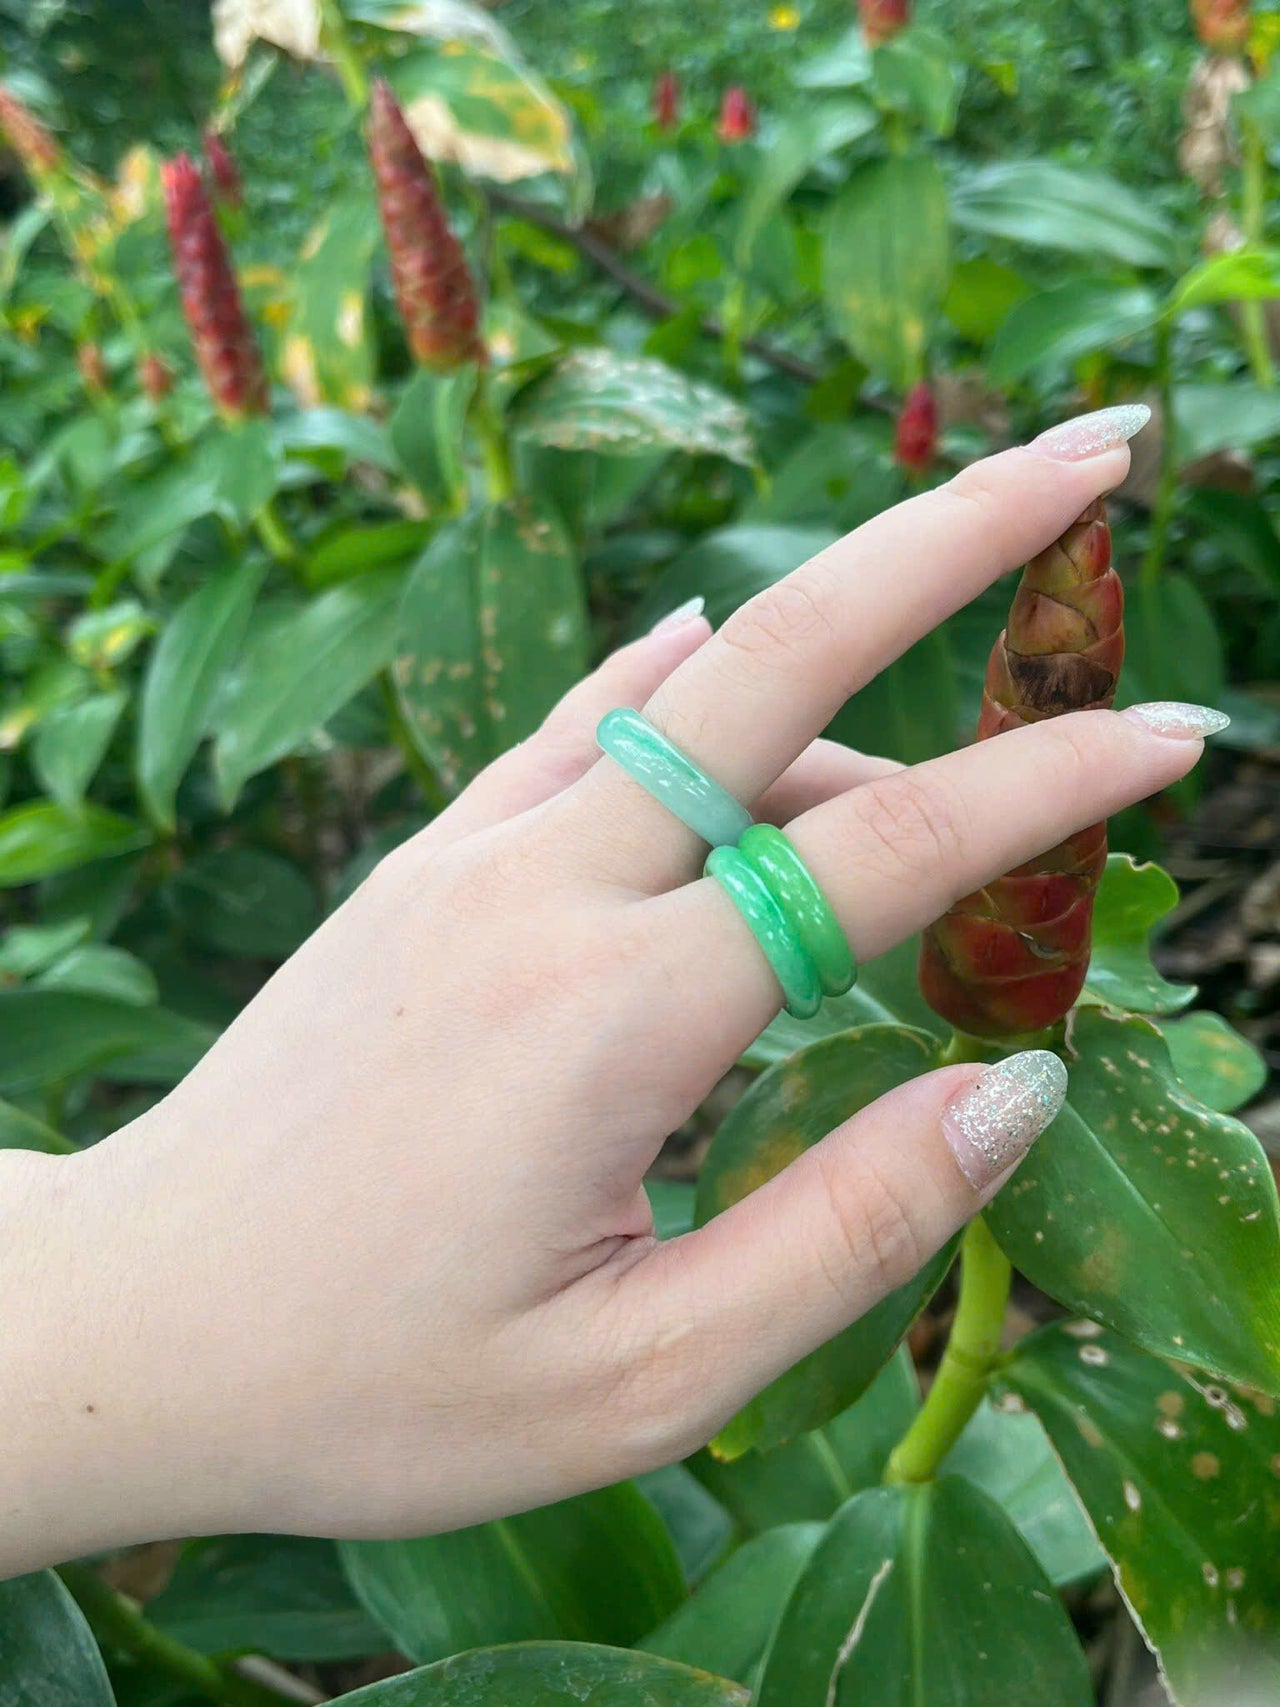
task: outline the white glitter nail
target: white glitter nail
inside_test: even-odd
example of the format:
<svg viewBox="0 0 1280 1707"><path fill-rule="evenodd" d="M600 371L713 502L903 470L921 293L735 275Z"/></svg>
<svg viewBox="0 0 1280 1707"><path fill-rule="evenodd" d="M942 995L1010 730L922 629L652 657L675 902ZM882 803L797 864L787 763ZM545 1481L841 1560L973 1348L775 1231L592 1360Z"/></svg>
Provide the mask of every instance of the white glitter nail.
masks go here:
<svg viewBox="0 0 1280 1707"><path fill-rule="evenodd" d="M1117 448L1134 437L1151 419L1151 410L1146 404L1124 404L1083 415L1060 424L1039 435L1028 448L1042 455L1059 460L1079 461Z"/></svg>
<svg viewBox="0 0 1280 1707"><path fill-rule="evenodd" d="M1059 1113L1067 1096L1067 1072L1058 1056L1047 1050L1028 1050L1009 1057L985 1070L981 1077L953 1100L942 1117L943 1130L964 1175L981 1192L1022 1156Z"/></svg>
<svg viewBox="0 0 1280 1707"><path fill-rule="evenodd" d="M1144 703L1127 708L1121 715L1160 735L1185 739L1198 739L1220 733L1230 726L1231 717L1216 709L1188 702L1161 701Z"/></svg>
<svg viewBox="0 0 1280 1707"><path fill-rule="evenodd" d="M657 634L667 632L681 626L703 614L705 609L705 598L699 595L690 599L667 614L654 625L652 633Z"/></svg>

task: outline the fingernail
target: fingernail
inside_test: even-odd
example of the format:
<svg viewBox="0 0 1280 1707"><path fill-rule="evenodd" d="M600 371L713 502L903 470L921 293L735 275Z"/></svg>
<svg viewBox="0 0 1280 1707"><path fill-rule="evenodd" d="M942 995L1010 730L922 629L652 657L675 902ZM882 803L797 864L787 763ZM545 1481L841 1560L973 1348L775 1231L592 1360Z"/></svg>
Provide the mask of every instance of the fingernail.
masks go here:
<svg viewBox="0 0 1280 1707"><path fill-rule="evenodd" d="M656 623L650 633L661 634L682 626L702 615L705 610L705 598L699 594L670 612Z"/></svg>
<svg viewBox="0 0 1280 1707"><path fill-rule="evenodd" d="M1200 739L1220 733L1230 726L1231 717L1214 708L1186 702L1162 701L1144 703L1127 708L1120 715L1160 735L1176 739Z"/></svg>
<svg viewBox="0 0 1280 1707"><path fill-rule="evenodd" d="M1151 419L1151 410L1146 404L1125 404L1082 415L1060 424L1039 435L1028 447L1042 455L1064 461L1081 461L1116 448L1132 439Z"/></svg>
<svg viewBox="0 0 1280 1707"><path fill-rule="evenodd" d="M977 1191L983 1190L1021 1158L1062 1109L1067 1091L1067 1072L1060 1059L1051 1051L1031 1050L1015 1054L986 1069L980 1078L951 1101L942 1118L943 1131L963 1173Z"/></svg>

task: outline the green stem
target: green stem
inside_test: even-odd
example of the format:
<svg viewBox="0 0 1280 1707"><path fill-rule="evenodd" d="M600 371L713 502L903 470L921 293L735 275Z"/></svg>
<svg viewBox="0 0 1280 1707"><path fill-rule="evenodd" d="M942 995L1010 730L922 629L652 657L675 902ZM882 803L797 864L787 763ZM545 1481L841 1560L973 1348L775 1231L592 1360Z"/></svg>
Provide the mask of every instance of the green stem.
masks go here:
<svg viewBox="0 0 1280 1707"><path fill-rule="evenodd" d="M1156 495L1152 513L1150 538L1140 573L1140 584L1147 589L1155 585L1161 572L1168 546L1177 494L1179 454L1174 388L1171 321L1162 319L1156 329L1156 357L1161 415L1161 461Z"/></svg>
<svg viewBox="0 0 1280 1707"><path fill-rule="evenodd" d="M504 421L495 406L489 389L487 372L482 370L468 417L480 448L487 496L493 504L503 503L513 496L516 485L515 474L509 438Z"/></svg>
<svg viewBox="0 0 1280 1707"><path fill-rule="evenodd" d="M449 803L449 798L438 777L418 749L404 716L390 671L384 669L379 678L389 729L393 742L404 758L406 769L416 782L428 808L434 815L444 810Z"/></svg>
<svg viewBox="0 0 1280 1707"><path fill-rule="evenodd" d="M1260 130L1249 118L1242 118L1243 162L1242 197L1242 228L1247 242L1252 245L1262 243L1265 233L1266 193L1266 161L1265 144ZM1269 345L1263 304L1257 300L1241 303L1241 319L1245 346L1253 376L1260 386L1269 389L1275 386L1275 373Z"/></svg>
<svg viewBox="0 0 1280 1707"><path fill-rule="evenodd" d="M339 0L320 0L323 45L333 61L349 103L356 111L362 111L368 101L368 76L362 59L351 41L340 5Z"/></svg>
<svg viewBox="0 0 1280 1707"><path fill-rule="evenodd" d="M206 1699L227 1707L278 1707L292 1698L216 1662L166 1635L147 1620L135 1602L117 1593L86 1564L75 1562L60 1567L58 1573L101 1643L158 1666Z"/></svg>
<svg viewBox="0 0 1280 1707"><path fill-rule="evenodd" d="M254 526L267 550L276 561L283 564L296 565L301 557L301 553L280 517L276 508L274 499L268 499L254 517Z"/></svg>
<svg viewBox="0 0 1280 1707"><path fill-rule="evenodd" d="M892 1453L884 1474L888 1483L917 1484L931 1480L981 1402L1000 1351L1000 1342L1011 1283L1011 1266L980 1215L971 1222L962 1240L960 1293L955 1320L934 1383L908 1431Z"/></svg>

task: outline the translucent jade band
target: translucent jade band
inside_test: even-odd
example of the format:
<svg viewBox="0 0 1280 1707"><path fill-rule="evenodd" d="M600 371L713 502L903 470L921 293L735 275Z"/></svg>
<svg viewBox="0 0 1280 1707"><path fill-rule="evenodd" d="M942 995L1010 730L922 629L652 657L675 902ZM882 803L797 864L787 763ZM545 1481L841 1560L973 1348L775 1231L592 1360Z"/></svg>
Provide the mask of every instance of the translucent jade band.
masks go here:
<svg viewBox="0 0 1280 1707"><path fill-rule="evenodd" d="M817 1012L824 994L815 964L792 928L765 879L737 847L719 846L713 849L706 862L705 873L716 880L734 902L768 960L781 987L788 1012L797 1019L807 1019Z"/></svg>
<svg viewBox="0 0 1280 1707"><path fill-rule="evenodd" d="M745 808L636 711L624 708L609 712L597 726L597 744L625 770L628 775L712 847L736 844L753 822Z"/></svg>
<svg viewBox="0 0 1280 1707"><path fill-rule="evenodd" d="M737 846L740 853L765 881L789 926L814 965L825 996L843 995L852 987L856 978L856 965L845 934L826 896L796 849L783 832L770 824L756 824L743 833Z"/></svg>

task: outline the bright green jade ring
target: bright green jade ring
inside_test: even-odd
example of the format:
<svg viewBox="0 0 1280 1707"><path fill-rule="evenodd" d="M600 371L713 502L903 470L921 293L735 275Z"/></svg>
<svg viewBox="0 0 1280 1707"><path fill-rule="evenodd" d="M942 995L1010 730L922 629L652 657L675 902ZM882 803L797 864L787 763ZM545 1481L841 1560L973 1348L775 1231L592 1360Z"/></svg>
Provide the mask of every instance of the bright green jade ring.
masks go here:
<svg viewBox="0 0 1280 1707"><path fill-rule="evenodd" d="M754 823L742 805L636 711L624 708L608 713L597 730L597 743L628 775L712 847L704 870L727 894L754 935L781 988L788 1013L803 1020L816 1013L824 996L843 995L856 980L856 963L835 912L798 851L783 833L771 825Z"/></svg>

